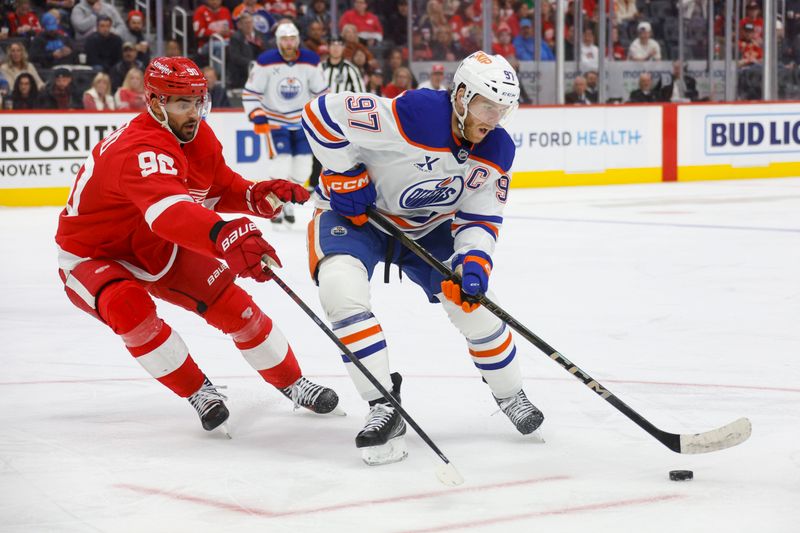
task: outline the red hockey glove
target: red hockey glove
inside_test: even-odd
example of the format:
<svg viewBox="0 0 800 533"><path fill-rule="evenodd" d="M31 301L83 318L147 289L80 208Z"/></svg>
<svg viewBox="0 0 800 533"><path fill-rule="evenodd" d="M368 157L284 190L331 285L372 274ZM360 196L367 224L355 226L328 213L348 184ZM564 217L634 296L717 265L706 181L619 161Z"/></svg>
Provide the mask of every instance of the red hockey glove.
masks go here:
<svg viewBox="0 0 800 533"><path fill-rule="evenodd" d="M261 237L262 233L253 222L246 218L241 218L226 223L222 222L215 225L211 232L211 237L215 244L217 251L221 253L224 259L233 273L238 276L252 278L260 282L268 281L273 277L270 269L282 266L273 247ZM267 263L266 268L261 263L265 258Z"/></svg>
<svg viewBox="0 0 800 533"><path fill-rule="evenodd" d="M303 187L286 180L278 179L273 179L252 184L247 190L245 195L248 208L253 214L267 218L272 218L280 213L283 203L288 202L298 203L302 204L310 198L308 191Z"/></svg>

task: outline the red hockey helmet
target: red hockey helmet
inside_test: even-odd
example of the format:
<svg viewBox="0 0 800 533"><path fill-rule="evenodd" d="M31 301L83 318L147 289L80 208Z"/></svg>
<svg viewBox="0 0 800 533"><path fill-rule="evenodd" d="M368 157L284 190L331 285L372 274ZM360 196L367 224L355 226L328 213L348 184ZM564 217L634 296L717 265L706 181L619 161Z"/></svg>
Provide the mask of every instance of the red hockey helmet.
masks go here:
<svg viewBox="0 0 800 533"><path fill-rule="evenodd" d="M197 96L205 98L207 91L207 81L197 65L190 59L183 57L159 57L152 60L146 70L144 77L144 87L148 98L154 94L159 98L171 96Z"/></svg>

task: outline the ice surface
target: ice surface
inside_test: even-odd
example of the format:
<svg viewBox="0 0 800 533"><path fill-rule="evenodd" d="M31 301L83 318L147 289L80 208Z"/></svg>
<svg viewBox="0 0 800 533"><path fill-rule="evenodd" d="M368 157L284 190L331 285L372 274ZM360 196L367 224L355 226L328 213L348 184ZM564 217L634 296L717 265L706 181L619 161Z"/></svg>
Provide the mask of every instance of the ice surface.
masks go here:
<svg viewBox="0 0 800 533"><path fill-rule="evenodd" d="M374 311L387 334L393 369L404 374L404 406L464 476L466 484L452 489L436 481L438 458L409 430L409 458L383 467L365 467L353 442L367 411L346 376L335 347L276 285L241 282L287 334L309 378L337 388L348 417L322 417L299 411L253 372L229 340L197 317L162 303L160 314L183 336L198 363L215 383L227 385L233 440L203 432L193 409L146 375L109 330L68 303L57 276L53 238L58 208L0 209L0 530L33 532L318 531L401 532L422 531L797 532L800 526L800 178L512 191L491 282L500 305L660 428L677 433L703 432L747 415L753 422L753 437L737 448L700 456L681 456L668 450L517 335L527 395L546 414L543 445L520 436L501 414L468 358L465 344L440 310L409 282L373 280ZM260 223L284 261L283 278L313 308L322 312L307 270L304 223L289 231ZM694 481L669 482L668 470L693 469ZM300 222L307 220L311 210L298 209Z"/></svg>

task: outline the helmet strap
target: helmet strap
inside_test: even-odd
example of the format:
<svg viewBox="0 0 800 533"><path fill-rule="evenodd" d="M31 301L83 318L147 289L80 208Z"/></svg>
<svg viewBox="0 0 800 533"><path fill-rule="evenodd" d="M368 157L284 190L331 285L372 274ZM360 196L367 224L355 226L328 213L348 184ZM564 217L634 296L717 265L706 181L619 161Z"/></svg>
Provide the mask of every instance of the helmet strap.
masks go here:
<svg viewBox="0 0 800 533"><path fill-rule="evenodd" d="M466 140L464 129L465 127L465 122L468 112L468 104L474 95L465 87L464 93L460 100L463 107L463 114L460 114L457 110L455 102L459 88L457 88L453 94L453 111L456 117L460 136Z"/></svg>

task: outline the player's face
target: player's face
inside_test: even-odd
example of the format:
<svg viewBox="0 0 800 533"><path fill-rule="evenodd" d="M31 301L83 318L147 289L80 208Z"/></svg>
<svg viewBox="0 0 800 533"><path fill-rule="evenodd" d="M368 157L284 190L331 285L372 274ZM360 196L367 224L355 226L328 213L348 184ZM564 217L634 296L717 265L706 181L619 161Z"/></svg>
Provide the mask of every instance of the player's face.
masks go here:
<svg viewBox="0 0 800 533"><path fill-rule="evenodd" d="M285 58L294 58L297 52L299 45L299 38L295 36L284 36L279 39L279 43L278 43L281 55Z"/></svg>
<svg viewBox="0 0 800 533"><path fill-rule="evenodd" d="M467 112L467 116L464 123L464 132L466 140L473 143L479 143L508 115L511 110L511 106L505 106L497 104L480 95L476 95L468 104Z"/></svg>
<svg viewBox="0 0 800 533"><path fill-rule="evenodd" d="M190 96L170 96L164 107L168 116L168 123L172 131L181 141L190 142L194 137L200 122L206 113L207 103L207 99L202 97Z"/></svg>

